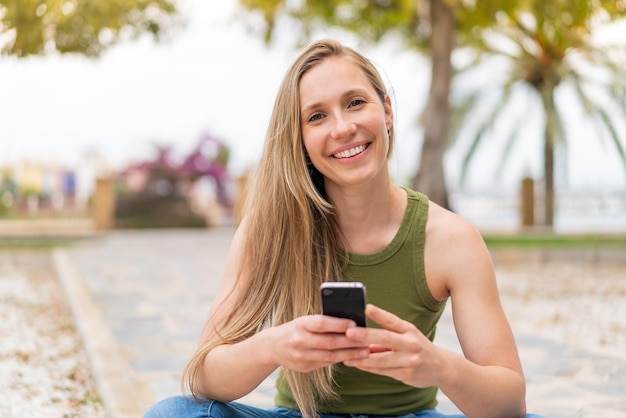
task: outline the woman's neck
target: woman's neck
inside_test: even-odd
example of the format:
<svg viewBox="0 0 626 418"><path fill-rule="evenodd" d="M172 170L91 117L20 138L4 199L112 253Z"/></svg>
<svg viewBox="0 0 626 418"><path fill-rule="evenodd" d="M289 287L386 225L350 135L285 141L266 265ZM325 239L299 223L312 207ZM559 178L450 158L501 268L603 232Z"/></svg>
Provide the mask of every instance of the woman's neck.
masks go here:
<svg viewBox="0 0 626 418"><path fill-rule="evenodd" d="M331 200L336 210L339 227L346 241L347 249L350 253L363 254L370 254L379 251L388 245L395 236L403 220L407 202L407 196L405 191L392 183L388 182L378 186L364 187L359 190L352 189L344 190L340 193L332 193Z"/></svg>

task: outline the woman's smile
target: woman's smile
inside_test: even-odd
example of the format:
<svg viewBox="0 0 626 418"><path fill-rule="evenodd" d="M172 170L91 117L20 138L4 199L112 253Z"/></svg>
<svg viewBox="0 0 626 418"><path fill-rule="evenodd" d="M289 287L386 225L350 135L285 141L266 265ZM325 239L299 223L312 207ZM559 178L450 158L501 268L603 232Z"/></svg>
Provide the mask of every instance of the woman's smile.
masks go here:
<svg viewBox="0 0 626 418"><path fill-rule="evenodd" d="M371 143L361 145L336 153L331 156L336 159L345 159L353 157L360 154L368 148Z"/></svg>

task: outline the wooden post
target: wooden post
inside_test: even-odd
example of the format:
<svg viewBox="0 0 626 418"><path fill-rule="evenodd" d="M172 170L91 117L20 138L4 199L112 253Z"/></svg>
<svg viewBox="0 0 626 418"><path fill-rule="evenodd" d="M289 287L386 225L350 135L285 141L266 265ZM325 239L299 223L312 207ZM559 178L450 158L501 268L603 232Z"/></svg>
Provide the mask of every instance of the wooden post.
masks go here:
<svg viewBox="0 0 626 418"><path fill-rule="evenodd" d="M92 214L96 230L111 230L114 226L115 196L114 181L113 177L101 177L97 178L93 195L92 206Z"/></svg>
<svg viewBox="0 0 626 418"><path fill-rule="evenodd" d="M534 185L534 181L531 177L526 177L522 179L521 186L521 203L520 207L521 213L521 223L522 227L531 227L535 225L534 206L535 206Z"/></svg>

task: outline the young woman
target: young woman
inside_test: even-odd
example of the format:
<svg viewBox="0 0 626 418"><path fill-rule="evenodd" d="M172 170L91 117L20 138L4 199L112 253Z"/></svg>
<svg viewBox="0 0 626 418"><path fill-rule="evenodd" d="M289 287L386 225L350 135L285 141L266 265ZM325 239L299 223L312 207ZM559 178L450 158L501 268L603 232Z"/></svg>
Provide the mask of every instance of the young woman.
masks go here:
<svg viewBox="0 0 626 418"><path fill-rule="evenodd" d="M387 164L393 148L393 107L379 73L364 56L334 41L324 40L308 46L290 67L279 90L268 129L264 151L250 191L245 216L234 237L223 284L211 308L198 349L184 371L184 383L194 397L174 397L159 402L146 413L146 417L324 417L361 415L423 417L441 417L435 410L437 389L442 390L467 417L525 417L525 381L513 336L501 306L491 259L479 233L463 219L431 202L424 195L392 184ZM367 286L369 327L358 327L350 320L321 315L319 288L324 281L361 281ZM278 367L281 371L277 381L276 409L266 410L232 402L251 392ZM451 301L455 327L464 357L433 344L437 323L447 300Z"/></svg>

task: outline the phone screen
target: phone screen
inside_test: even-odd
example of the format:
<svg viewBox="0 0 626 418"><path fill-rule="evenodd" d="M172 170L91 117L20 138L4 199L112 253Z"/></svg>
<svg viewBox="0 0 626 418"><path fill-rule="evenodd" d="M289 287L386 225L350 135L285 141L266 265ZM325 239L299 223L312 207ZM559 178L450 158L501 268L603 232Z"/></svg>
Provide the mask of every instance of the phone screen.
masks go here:
<svg viewBox="0 0 626 418"><path fill-rule="evenodd" d="M359 282L326 282L321 285L322 308L325 315L351 319L356 322L357 326L366 327L365 308L365 286Z"/></svg>

